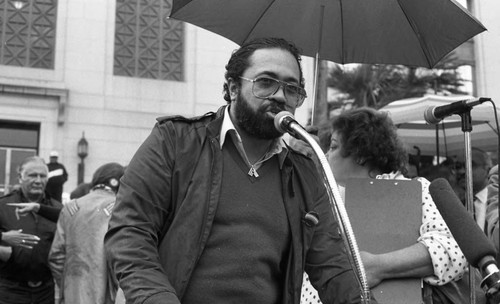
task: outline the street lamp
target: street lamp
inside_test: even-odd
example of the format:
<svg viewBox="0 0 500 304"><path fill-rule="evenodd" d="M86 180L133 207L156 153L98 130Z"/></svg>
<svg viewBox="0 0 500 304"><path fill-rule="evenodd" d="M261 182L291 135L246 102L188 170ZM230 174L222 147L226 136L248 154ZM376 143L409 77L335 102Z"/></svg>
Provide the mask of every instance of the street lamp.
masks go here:
<svg viewBox="0 0 500 304"><path fill-rule="evenodd" d="M81 161L78 165L78 179L77 181L78 185L84 182L84 158L86 158L88 154L88 143L84 136L84 132L82 132L82 138L78 141L77 148L77 153L80 158Z"/></svg>

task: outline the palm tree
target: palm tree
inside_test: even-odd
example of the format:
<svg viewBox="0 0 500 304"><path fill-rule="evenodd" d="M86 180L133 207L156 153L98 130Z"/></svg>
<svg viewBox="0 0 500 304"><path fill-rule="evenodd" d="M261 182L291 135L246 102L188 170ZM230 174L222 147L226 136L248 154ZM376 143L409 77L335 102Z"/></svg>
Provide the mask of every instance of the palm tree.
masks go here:
<svg viewBox="0 0 500 304"><path fill-rule="evenodd" d="M418 68L399 65L373 65L365 64L344 66L336 64L331 66L329 75L328 86L334 88L339 92L345 95L344 100L353 99L355 107L364 106L379 108L392 101L404 98L418 97L430 92L437 94L467 94L460 89L463 84L463 81L457 72L457 66L453 57L447 57L434 69Z"/></svg>

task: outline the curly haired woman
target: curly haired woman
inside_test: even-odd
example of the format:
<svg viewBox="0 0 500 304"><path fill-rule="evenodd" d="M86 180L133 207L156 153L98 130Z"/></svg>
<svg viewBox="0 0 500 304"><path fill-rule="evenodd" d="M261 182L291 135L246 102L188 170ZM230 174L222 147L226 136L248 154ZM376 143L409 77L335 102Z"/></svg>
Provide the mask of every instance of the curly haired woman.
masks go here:
<svg viewBox="0 0 500 304"><path fill-rule="evenodd" d="M369 286L373 288L386 279L403 278L422 278L426 285L426 291L432 290L432 294L423 292L428 296L429 303L466 303L468 298L467 291L461 291L453 282L460 280L467 268L467 263L456 242L439 212L428 191L429 181L423 178L416 178L422 184L422 221L419 231L419 236L414 245L394 251L381 254L374 254L366 252L361 252L361 256L366 272ZM330 148L326 156L339 187L341 195L345 198L345 183L349 178L405 179L402 175L406 172L407 154L402 143L398 137L396 128L386 113L369 108L359 108L352 110L346 111L333 119ZM306 275L302 289L301 304L320 303Z"/></svg>

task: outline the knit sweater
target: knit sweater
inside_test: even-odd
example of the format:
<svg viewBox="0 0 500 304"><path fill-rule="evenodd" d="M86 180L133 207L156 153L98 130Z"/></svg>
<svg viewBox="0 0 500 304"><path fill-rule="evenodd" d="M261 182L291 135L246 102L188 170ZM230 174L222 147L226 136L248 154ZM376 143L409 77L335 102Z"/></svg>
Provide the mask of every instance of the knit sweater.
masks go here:
<svg viewBox="0 0 500 304"><path fill-rule="evenodd" d="M224 167L221 194L210 237L193 274L182 302L186 304L199 303L277 303L281 301L289 240L290 233L282 196L278 159L276 155L260 167L258 178L248 175L249 166L245 164L232 142L224 146Z"/></svg>

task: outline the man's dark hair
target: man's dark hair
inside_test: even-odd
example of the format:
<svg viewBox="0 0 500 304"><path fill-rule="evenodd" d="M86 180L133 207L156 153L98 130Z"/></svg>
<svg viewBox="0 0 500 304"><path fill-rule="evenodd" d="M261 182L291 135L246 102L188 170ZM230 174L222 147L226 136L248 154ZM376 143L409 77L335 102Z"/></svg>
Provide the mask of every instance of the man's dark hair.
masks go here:
<svg viewBox="0 0 500 304"><path fill-rule="evenodd" d="M225 66L226 70L225 77L226 80L223 87L224 95L224 99L230 104L230 97L228 83L228 79L230 78L239 83L242 80L238 79L249 66L249 58L257 49L277 48L289 51L294 56L298 63L300 75L299 74L300 85L303 89L304 83L303 74L301 64L301 57L299 49L291 42L281 38L257 38L244 44L238 49L233 52L229 61Z"/></svg>

